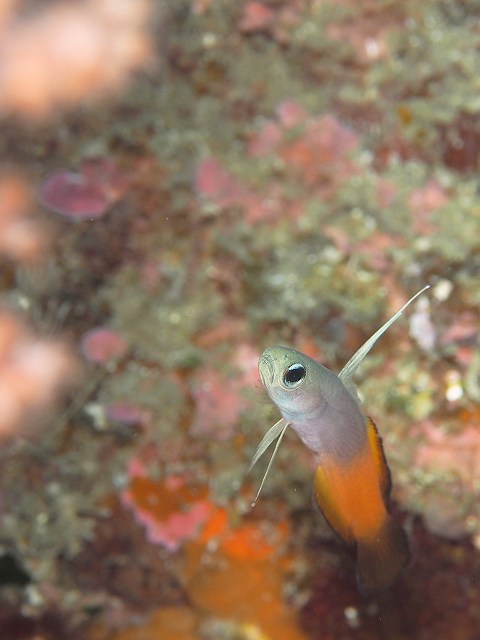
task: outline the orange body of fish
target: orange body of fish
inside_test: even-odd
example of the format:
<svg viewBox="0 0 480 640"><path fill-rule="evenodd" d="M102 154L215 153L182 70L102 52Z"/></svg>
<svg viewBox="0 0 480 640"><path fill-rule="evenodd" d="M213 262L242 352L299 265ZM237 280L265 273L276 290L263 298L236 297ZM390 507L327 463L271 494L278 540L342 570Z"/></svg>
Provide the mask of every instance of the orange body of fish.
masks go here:
<svg viewBox="0 0 480 640"><path fill-rule="evenodd" d="M390 476L383 452L382 445L373 422L367 418L366 425L368 438L365 447L346 463L340 463L325 456L315 472L314 485L315 498L330 525L345 542L357 544L357 579L360 590L366 593L387 587L396 579L409 560L410 556L407 540L403 530L393 522L387 508L390 490Z"/></svg>

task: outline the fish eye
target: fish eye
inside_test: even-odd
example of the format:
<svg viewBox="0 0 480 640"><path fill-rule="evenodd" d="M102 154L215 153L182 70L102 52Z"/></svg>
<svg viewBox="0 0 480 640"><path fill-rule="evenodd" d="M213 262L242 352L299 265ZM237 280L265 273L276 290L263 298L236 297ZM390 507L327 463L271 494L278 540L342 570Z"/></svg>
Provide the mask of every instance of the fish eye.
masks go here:
<svg viewBox="0 0 480 640"><path fill-rule="evenodd" d="M283 377L283 381L286 387L292 387L299 383L304 378L306 374L306 370L304 366L300 363L296 363L289 366L285 371Z"/></svg>

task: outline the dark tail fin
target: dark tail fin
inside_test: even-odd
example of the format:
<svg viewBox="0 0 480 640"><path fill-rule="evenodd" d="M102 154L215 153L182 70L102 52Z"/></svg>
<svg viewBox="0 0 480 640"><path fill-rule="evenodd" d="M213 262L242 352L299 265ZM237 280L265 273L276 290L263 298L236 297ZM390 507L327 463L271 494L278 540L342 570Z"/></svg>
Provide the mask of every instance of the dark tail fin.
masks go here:
<svg viewBox="0 0 480 640"><path fill-rule="evenodd" d="M360 592L366 594L388 587L396 580L404 567L408 564L410 557L408 542L405 532L389 517L384 526L373 539L363 540L358 540L357 571L357 581Z"/></svg>

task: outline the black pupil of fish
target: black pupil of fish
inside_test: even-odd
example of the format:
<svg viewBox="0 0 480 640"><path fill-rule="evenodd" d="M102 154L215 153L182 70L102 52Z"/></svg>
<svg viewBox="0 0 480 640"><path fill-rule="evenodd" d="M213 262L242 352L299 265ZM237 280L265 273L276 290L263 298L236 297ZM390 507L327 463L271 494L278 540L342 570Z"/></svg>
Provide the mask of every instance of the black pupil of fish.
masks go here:
<svg viewBox="0 0 480 640"><path fill-rule="evenodd" d="M286 384L293 384L303 379L306 373L305 367L298 363L292 365L285 371L284 376L284 380Z"/></svg>

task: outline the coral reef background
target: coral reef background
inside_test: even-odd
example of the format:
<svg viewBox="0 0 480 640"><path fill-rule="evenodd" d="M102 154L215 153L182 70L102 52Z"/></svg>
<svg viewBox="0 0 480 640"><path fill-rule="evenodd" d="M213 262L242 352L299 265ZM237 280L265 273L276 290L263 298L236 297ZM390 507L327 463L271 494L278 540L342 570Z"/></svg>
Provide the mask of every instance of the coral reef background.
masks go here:
<svg viewBox="0 0 480 640"><path fill-rule="evenodd" d="M476 639L480 625L480 350L478 345L480 289L480 86L480 2L365 0L83 0L70 3L11 0L0 7L0 263L0 637L4 640L135 640L160 638L169 640ZM365 410L379 426L394 482L394 511L409 533L414 553L411 567L389 592L363 599L355 589L353 559L311 507L312 459L294 436L286 437L256 508L249 507L263 472L261 465L246 479L245 473L258 441L278 417L257 379L257 357L268 344L284 343L304 351L336 371L389 316L427 282L431 288L376 346L358 379Z"/></svg>

